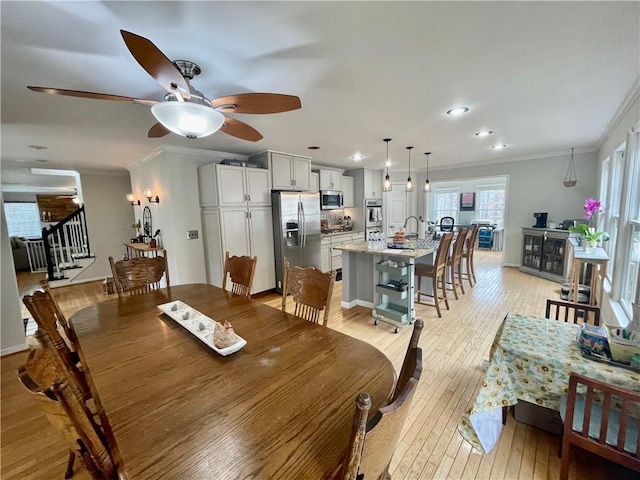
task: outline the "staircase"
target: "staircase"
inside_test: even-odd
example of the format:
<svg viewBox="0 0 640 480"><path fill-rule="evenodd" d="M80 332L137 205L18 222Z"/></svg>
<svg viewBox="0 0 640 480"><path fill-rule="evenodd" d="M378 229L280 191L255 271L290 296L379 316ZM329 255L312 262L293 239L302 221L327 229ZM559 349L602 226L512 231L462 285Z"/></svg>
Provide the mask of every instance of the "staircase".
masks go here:
<svg viewBox="0 0 640 480"><path fill-rule="evenodd" d="M70 283L87 267L96 261L91 254L84 205L55 225L49 228L43 228L41 250L37 251L29 249L29 258L32 271L46 268L47 278L51 286L59 286Z"/></svg>

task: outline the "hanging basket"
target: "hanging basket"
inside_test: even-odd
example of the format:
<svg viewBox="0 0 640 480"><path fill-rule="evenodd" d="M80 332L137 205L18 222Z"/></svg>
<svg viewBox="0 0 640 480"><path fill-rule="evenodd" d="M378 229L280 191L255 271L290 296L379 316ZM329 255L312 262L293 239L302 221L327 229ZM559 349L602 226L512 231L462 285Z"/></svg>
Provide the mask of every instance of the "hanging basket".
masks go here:
<svg viewBox="0 0 640 480"><path fill-rule="evenodd" d="M573 187L577 184L577 176L576 172L573 151L574 153L574 148L572 148L571 157L565 177L563 182L564 186L568 188Z"/></svg>

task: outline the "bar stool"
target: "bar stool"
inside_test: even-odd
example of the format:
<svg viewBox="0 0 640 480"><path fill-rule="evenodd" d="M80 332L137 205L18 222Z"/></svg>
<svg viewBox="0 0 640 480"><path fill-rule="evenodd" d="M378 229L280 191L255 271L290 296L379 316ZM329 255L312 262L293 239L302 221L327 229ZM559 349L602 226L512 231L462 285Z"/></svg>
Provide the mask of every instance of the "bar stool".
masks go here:
<svg viewBox="0 0 640 480"><path fill-rule="evenodd" d="M442 317L439 303L441 300L438 296L438 281L441 281L442 294L447 310L450 310L446 292L446 269L449 250L453 236L453 232L448 232L443 235L440 241L433 264L427 264L417 263L415 266L415 274L418 278L417 303L423 305L434 306L437 311L438 317ZM423 293L422 284L423 277L427 277L431 279L432 283L432 295ZM421 296L433 297L433 303L424 303L419 301Z"/></svg>
<svg viewBox="0 0 640 480"><path fill-rule="evenodd" d="M456 287L459 285L463 294L465 293L462 281L462 254L465 242L467 236L468 228L461 228L457 233L457 237L453 248L453 252L449 255L447 263L449 267L450 284L451 284L456 300L459 299ZM457 281L455 280L457 275Z"/></svg>
<svg viewBox="0 0 640 480"><path fill-rule="evenodd" d="M479 225L474 225L470 233L467 238L462 254L462 258L465 262L465 272L462 273L463 279L467 280L470 286L477 284L474 267L474 257L475 245L477 238L479 229Z"/></svg>

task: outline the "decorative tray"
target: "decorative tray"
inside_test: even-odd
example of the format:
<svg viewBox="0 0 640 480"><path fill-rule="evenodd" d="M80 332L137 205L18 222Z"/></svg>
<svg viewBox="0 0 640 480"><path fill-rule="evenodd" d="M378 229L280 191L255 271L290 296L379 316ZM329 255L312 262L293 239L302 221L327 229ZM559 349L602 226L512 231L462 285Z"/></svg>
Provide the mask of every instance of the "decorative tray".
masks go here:
<svg viewBox="0 0 640 480"><path fill-rule="evenodd" d="M635 372L640 374L640 368L636 368L627 363L618 362L607 358L592 354L588 353L588 352L581 349L581 353L583 357L588 359L618 367L627 369Z"/></svg>
<svg viewBox="0 0 640 480"><path fill-rule="evenodd" d="M245 346L247 342L243 338L236 334L237 342L231 346L220 349L215 346L213 337L215 331L216 321L180 301L174 301L157 306L157 308L167 315L205 344L220 355L226 356L236 352Z"/></svg>

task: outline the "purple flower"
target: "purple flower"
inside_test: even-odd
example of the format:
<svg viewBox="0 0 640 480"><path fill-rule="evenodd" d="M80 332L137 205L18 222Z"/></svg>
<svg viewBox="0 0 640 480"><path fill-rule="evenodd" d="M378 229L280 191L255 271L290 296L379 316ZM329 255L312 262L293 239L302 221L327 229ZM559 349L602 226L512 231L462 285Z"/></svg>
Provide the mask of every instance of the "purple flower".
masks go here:
<svg viewBox="0 0 640 480"><path fill-rule="evenodd" d="M584 208L585 213L583 217L590 220L594 213L603 213L604 211L601 205L601 202L592 198L589 198L585 201Z"/></svg>

